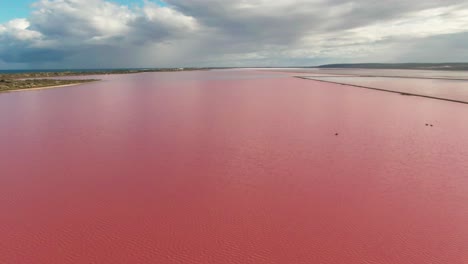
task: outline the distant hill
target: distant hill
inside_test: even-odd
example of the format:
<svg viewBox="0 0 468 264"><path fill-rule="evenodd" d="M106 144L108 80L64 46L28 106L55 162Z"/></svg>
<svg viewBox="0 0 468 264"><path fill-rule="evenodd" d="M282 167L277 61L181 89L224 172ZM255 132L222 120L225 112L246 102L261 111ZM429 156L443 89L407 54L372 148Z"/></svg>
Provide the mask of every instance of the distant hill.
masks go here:
<svg viewBox="0 0 468 264"><path fill-rule="evenodd" d="M410 69L433 70L468 70L468 63L358 63L354 64L330 64L318 66L318 68L354 68L375 69Z"/></svg>

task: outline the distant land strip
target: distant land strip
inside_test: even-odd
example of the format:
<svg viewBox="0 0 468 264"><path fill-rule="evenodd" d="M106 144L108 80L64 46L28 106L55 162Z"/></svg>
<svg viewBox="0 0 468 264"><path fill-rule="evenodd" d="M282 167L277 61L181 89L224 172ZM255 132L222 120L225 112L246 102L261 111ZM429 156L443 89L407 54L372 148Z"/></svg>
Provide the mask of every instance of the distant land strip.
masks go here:
<svg viewBox="0 0 468 264"><path fill-rule="evenodd" d="M46 71L48 70L33 72L26 70L23 72L11 72L13 73L0 72L0 79L15 79L38 78L60 77L69 76L76 76L97 75L120 74L127 74L147 72L175 72L179 71L200 70L209 69L207 68L166 68L162 69L126 69L104 70L63 70Z"/></svg>
<svg viewBox="0 0 468 264"><path fill-rule="evenodd" d="M327 83L337 84L342 85L355 87L373 90L381 91L385 92L394 93L407 96L414 96L432 99L446 101L465 104L468 104L468 102L466 101L459 100L432 96L413 93L404 92L385 89L366 86L351 84L337 82L333 81L329 81L317 79L314 79L314 77L302 76L294 76L297 78Z"/></svg>

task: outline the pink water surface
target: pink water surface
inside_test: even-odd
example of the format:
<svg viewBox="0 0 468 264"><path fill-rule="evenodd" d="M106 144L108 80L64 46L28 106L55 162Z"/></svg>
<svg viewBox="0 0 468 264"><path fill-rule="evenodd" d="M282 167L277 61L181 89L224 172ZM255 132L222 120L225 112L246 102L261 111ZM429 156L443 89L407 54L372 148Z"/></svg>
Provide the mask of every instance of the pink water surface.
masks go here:
<svg viewBox="0 0 468 264"><path fill-rule="evenodd" d="M409 264L422 263L467 264L468 258L468 105L401 95L295 78L286 75L251 71L203 71L172 73L150 73L102 76L103 81L71 87L0 94L0 263L66 264L71 263L233 263L250 263Z"/></svg>

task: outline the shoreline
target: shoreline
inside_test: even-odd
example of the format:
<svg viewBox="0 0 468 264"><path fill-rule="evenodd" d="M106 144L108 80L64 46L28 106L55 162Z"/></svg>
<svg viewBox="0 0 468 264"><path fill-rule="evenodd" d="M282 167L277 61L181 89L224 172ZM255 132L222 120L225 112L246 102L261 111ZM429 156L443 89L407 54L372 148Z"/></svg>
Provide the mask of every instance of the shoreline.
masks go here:
<svg viewBox="0 0 468 264"><path fill-rule="evenodd" d="M126 74L144 73L151 72L174 72L191 71L210 70L214 68L168 68L166 69L150 69L128 70L103 70L81 71L54 71L20 72L13 72L9 73L0 71L0 79L10 80L17 79L36 79L45 78L68 77L77 77L84 76L103 75Z"/></svg>
<svg viewBox="0 0 468 264"><path fill-rule="evenodd" d="M80 77L99 75L130 74L153 72L175 72L186 71L203 70L206 68L168 68L166 69L151 69L129 70L107 70L85 71L67 71L37 72L2 73L0 71L0 93L9 92L14 92L28 90L37 90L64 87L102 80L100 79L80 79ZM78 79L60 79L63 77L75 77Z"/></svg>

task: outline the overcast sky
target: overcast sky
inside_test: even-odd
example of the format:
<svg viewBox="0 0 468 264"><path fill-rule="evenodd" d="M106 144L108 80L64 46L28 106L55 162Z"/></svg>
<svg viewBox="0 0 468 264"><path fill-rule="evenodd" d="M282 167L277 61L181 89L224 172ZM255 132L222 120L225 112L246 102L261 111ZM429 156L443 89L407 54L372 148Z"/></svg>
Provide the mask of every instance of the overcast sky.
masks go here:
<svg viewBox="0 0 468 264"><path fill-rule="evenodd" d="M42 0L26 4L25 0L12 1L2 1L0 8L4 10L0 15L0 69L25 68L98 68L121 67L173 67L196 66L294 66L349 62L468 62L468 2L456 0L400 0L387 1L365 0L357 1L335 0L168 0L162 1Z"/></svg>

